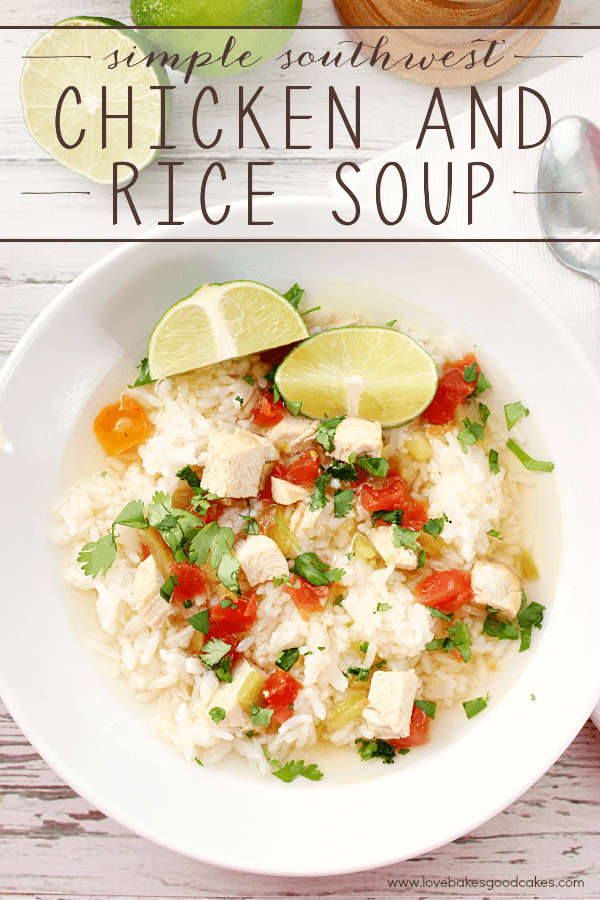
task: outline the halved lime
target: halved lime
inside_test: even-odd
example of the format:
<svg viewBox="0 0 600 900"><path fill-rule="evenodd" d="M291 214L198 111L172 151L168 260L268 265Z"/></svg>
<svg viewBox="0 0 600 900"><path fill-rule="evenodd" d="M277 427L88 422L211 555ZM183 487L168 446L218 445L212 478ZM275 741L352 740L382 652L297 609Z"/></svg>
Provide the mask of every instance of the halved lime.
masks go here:
<svg viewBox="0 0 600 900"><path fill-rule="evenodd" d="M153 380L228 359L302 340L308 336L308 330L301 316L282 295L270 288L252 281L236 281L222 284L205 284L169 308L155 328L150 338L148 349L149 372Z"/></svg>
<svg viewBox="0 0 600 900"><path fill-rule="evenodd" d="M113 162L129 161L140 170L154 159L158 151L150 147L161 142L160 91L149 88L169 84L169 77L160 65L128 67L125 63L109 69L116 50L119 61L134 52L134 60L140 60L150 52L148 45L132 30L116 20L82 16L64 20L40 37L28 52L21 79L21 98L25 122L32 136L43 149L69 169L99 184L113 184ZM128 150L128 122L124 119L109 119L106 127L107 147L102 149L102 85L106 87L107 114L126 114L128 106L128 87L132 86L133 118L132 148ZM63 91L70 86L77 87L81 102L71 90L63 101L60 117L60 126L64 141L69 144L76 143L83 128L85 133L80 143L72 149L65 148L58 139L55 122L57 106ZM118 168L118 182L131 179L132 172L128 166ZM166 91L167 113L170 116L171 92Z"/></svg>
<svg viewBox="0 0 600 900"><path fill-rule="evenodd" d="M419 344L407 335L385 327L350 326L322 331L300 344L289 353L277 370L275 383L284 400L301 402L301 413L314 419L350 415L380 422L383 427L398 426L418 416L431 402L437 389L438 375L435 361Z"/></svg>

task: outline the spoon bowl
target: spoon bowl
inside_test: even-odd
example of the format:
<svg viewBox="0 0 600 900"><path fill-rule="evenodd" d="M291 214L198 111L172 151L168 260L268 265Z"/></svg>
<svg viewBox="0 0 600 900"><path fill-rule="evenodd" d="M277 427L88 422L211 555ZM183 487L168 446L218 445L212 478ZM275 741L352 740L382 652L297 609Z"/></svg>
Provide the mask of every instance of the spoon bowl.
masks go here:
<svg viewBox="0 0 600 900"><path fill-rule="evenodd" d="M600 131L595 124L583 117L567 116L555 122L542 149L538 168L537 189L537 209L541 225L550 242L549 247L559 261L569 268L600 281Z"/></svg>

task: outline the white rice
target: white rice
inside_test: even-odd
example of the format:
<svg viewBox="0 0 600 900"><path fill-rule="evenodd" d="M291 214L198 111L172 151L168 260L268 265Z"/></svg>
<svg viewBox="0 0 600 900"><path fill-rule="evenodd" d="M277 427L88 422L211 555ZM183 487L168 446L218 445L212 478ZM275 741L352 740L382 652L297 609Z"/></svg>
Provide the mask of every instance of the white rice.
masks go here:
<svg viewBox="0 0 600 900"><path fill-rule="evenodd" d="M154 432L139 448L139 460L125 466L114 458L106 461L104 478L99 473L74 486L54 508L58 522L54 537L71 554L64 578L94 599L102 637L94 641L94 648L113 662L113 673L124 679L139 700L155 705L153 732L174 745L189 760L200 757L204 765L216 764L232 749L263 775L271 771L264 752L282 761L324 739L340 746L372 734L360 718L330 735L324 723L349 687L344 672L351 666L371 666L377 656L393 671L415 668L421 679L420 697L447 706L484 688L510 643L486 637L481 631L485 613L470 607L465 618L472 637L472 659L467 664L441 651L425 651L425 643L443 634L443 623L414 601L410 588L420 575L347 557L358 522L368 520L359 502L348 517L335 520L330 502L311 528L297 534L302 551L313 550L329 563L343 567L344 605L329 605L305 622L285 590L270 583L258 586L258 616L252 631L240 646L248 660L271 672L280 649L300 646L301 655L291 674L303 684L291 716L276 732L245 737L240 729L214 724L207 715L219 679L185 651L194 629L169 619L163 629L150 629L133 607L132 583L143 549L133 529L118 527L118 556L106 576L93 579L84 574L76 559L83 545L108 533L115 518L128 501L140 498L147 504L156 490L172 493L180 482L175 473L187 464L204 464L208 439L216 430L251 426L250 416L267 368L255 356L129 391L147 408ZM493 416L487 422L486 441L463 452L454 431L431 438L432 458L426 463L414 463L403 442L412 425L389 432L386 442L413 471L412 495L429 503L430 517L448 516L442 535L444 550L441 558L428 560L432 569L455 567L469 569L475 560L491 556L512 566L527 541L518 522L522 488L531 478L513 474L504 466L496 476L489 471L488 447L503 451L507 438L505 426ZM459 347L432 345L418 335L438 364L461 355ZM226 510L219 522L239 533L244 525L238 509ZM487 535L492 528L502 532L503 541L495 541ZM366 641L369 645L366 657L355 648ZM242 379L248 373L255 377L254 388ZM392 608L378 613L378 603Z"/></svg>

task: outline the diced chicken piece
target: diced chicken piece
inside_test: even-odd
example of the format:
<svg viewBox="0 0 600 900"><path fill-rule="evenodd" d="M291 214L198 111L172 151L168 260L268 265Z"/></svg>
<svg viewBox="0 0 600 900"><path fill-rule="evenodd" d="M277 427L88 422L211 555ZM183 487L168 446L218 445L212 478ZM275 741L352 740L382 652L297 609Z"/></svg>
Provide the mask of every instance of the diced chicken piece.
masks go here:
<svg viewBox="0 0 600 900"><path fill-rule="evenodd" d="M274 502L281 505L289 505L295 503L308 497L310 493L306 488L292 483L276 477L271 477L271 491Z"/></svg>
<svg viewBox="0 0 600 900"><path fill-rule="evenodd" d="M351 416L347 416L337 427L334 436L334 444L333 455L337 460L348 461L351 453L361 456L367 455L379 457L383 448L382 433L381 425L377 422Z"/></svg>
<svg viewBox="0 0 600 900"><path fill-rule="evenodd" d="M235 498L256 497L259 492L265 463L277 459L279 454L270 440L238 427L233 434L226 431L217 432L209 439L207 461L200 484L204 489L220 497Z"/></svg>
<svg viewBox="0 0 600 900"><path fill-rule="evenodd" d="M314 528L322 510L310 510L308 505L297 506L293 513L290 522L290 531L294 534L309 531Z"/></svg>
<svg viewBox="0 0 600 900"><path fill-rule="evenodd" d="M373 675L369 692L367 704L363 712L363 716L374 731L377 737L390 739L409 736L411 719L415 696L420 682L414 670L406 672L376 671Z"/></svg>
<svg viewBox="0 0 600 900"><path fill-rule="evenodd" d="M233 548L249 583L252 587L268 581L273 578L288 574L288 564L283 554L275 542L269 537L262 535L250 535L244 540L238 542Z"/></svg>
<svg viewBox="0 0 600 900"><path fill-rule="evenodd" d="M508 618L515 618L521 606L521 584L519 578L506 566L497 562L482 562L475 563L471 572L471 581L474 597L472 601L473 605L484 608L488 606L498 610Z"/></svg>
<svg viewBox="0 0 600 900"><path fill-rule="evenodd" d="M318 423L300 416L296 417L287 415L283 420L275 425L269 432L269 438L278 450L290 454L300 452L310 448L313 442Z"/></svg>
<svg viewBox="0 0 600 900"><path fill-rule="evenodd" d="M151 628L160 628L172 610L170 603L159 594L164 582L153 556L149 556L139 564L134 575L133 588L133 598L135 608Z"/></svg>
<svg viewBox="0 0 600 900"><path fill-rule="evenodd" d="M418 568L418 557L416 552L406 547L396 547L393 543L393 527L381 526L379 527L369 528L364 530L364 534L373 545L388 566L392 561L396 568L409 570Z"/></svg>
<svg viewBox="0 0 600 900"><path fill-rule="evenodd" d="M209 705L209 710L215 707L223 709L226 714L225 718L219 723L227 727L238 727L246 729L251 727L250 716L237 700L237 695L248 677L252 672L257 671L247 660L242 660L236 667L232 674L233 678L231 683L221 683L211 698Z"/></svg>

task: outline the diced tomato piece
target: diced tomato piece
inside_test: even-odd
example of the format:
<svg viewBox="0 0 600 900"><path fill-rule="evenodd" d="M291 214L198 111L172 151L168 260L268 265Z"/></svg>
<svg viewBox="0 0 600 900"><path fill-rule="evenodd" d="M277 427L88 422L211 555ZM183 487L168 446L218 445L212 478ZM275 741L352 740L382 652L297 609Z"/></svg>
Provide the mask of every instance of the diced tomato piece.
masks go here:
<svg viewBox="0 0 600 900"><path fill-rule="evenodd" d="M411 717L410 734L406 737L388 741L391 745L397 749L404 749L422 745L428 742L429 738L428 730L429 728L429 718L420 708L414 705Z"/></svg>
<svg viewBox="0 0 600 900"><path fill-rule="evenodd" d="M142 543L142 559L145 560L150 556L150 551L146 544Z"/></svg>
<svg viewBox="0 0 600 900"><path fill-rule="evenodd" d="M249 631L256 620L257 612L256 594L253 594L248 602L240 598L233 601L236 608L230 606L223 609L219 603L209 608L209 637L224 638L224 634L241 634Z"/></svg>
<svg viewBox="0 0 600 900"><path fill-rule="evenodd" d="M149 436L151 430L150 425L145 409L131 396L124 394L118 403L103 408L94 421L93 430L108 455L113 456L124 452L137 446Z"/></svg>
<svg viewBox="0 0 600 900"><path fill-rule="evenodd" d="M434 572L416 584L415 593L418 601L426 605L447 613L456 611L473 597L470 573L457 569L449 569L441 571Z"/></svg>
<svg viewBox="0 0 600 900"><path fill-rule="evenodd" d="M266 680L263 692L263 699L267 707L273 709L272 720L280 724L287 720L292 714L291 708L301 688L301 684L286 672L279 669L270 674Z"/></svg>
<svg viewBox="0 0 600 900"><path fill-rule="evenodd" d="M468 353L463 358L450 363L446 363L443 374L439 381L435 396L432 402L423 413L423 418L432 424L443 425L450 423L454 418L457 407L466 401L475 389L476 379L480 371L476 358L473 353ZM464 378L464 369L474 363L477 365L475 380L467 383Z"/></svg>
<svg viewBox="0 0 600 900"><path fill-rule="evenodd" d="M289 594L300 612L312 613L313 611L322 609L322 601L328 597L331 589L330 585L315 586L310 583L301 577L297 578L293 585L285 585L283 589Z"/></svg>
<svg viewBox="0 0 600 900"><path fill-rule="evenodd" d="M300 456L288 465L283 476L275 476L281 477L290 482L301 485L306 485L313 487L316 479L320 473L320 463L318 455L314 450L308 450L303 452ZM273 470L272 475L276 474Z"/></svg>
<svg viewBox="0 0 600 900"><path fill-rule="evenodd" d="M399 509L403 510L402 526L418 532L428 520L428 505L421 501L415 501L410 496L408 487L399 475L389 475L384 478L378 479L379 484L365 483L359 488L360 498L364 509L368 512Z"/></svg>
<svg viewBox="0 0 600 900"><path fill-rule="evenodd" d="M267 388L262 391L258 402L254 408L252 414L252 421L257 425L266 427L275 425L283 419L286 414L286 408L282 400L275 401L271 389Z"/></svg>
<svg viewBox="0 0 600 900"><path fill-rule="evenodd" d="M177 584L172 595L172 600L176 602L181 602L189 600L200 594L203 594L205 589L205 574L202 569L197 566L186 563L177 563L173 562L170 567L172 575L177 579Z"/></svg>

